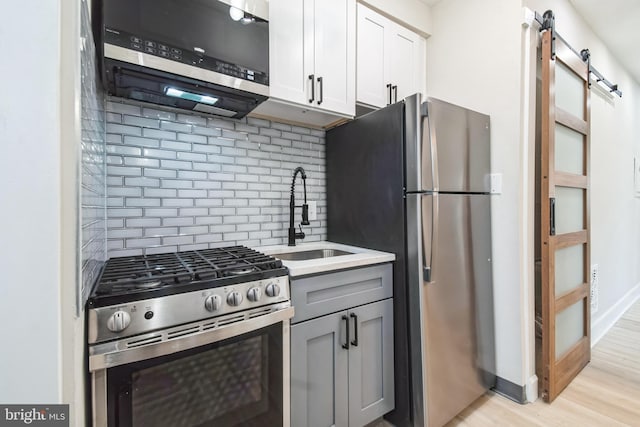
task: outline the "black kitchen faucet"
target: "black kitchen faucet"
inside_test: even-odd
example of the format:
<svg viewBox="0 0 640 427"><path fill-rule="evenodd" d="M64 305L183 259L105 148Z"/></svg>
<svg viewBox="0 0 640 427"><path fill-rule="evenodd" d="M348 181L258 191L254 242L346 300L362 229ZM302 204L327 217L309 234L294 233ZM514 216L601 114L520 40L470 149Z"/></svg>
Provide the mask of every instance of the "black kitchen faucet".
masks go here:
<svg viewBox="0 0 640 427"><path fill-rule="evenodd" d="M308 214L307 194L306 189L306 173L302 167L297 167L294 171L291 187L290 202L290 217L288 233L288 246L295 246L295 239L305 239L305 233L302 232L301 225L309 225ZM302 220L300 224L300 232L296 232L294 225L295 197L295 182L298 173L300 173L303 181L304 193L304 202L302 206Z"/></svg>

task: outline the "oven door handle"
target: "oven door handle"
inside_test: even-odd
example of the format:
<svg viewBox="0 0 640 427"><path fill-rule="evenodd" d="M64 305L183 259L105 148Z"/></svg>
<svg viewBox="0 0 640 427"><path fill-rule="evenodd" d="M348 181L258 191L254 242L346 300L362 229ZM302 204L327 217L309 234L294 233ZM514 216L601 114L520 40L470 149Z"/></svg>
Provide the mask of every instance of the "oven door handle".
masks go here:
<svg viewBox="0 0 640 427"><path fill-rule="evenodd" d="M132 341L132 338L95 345L89 348L89 368L91 372L171 354L220 341L291 319L294 315L294 309L288 302L268 314L243 320L203 331L200 327L199 332L195 332L168 340L167 332L157 332L144 335L146 336L159 335L158 341L153 343L131 348L126 348L126 342ZM193 324L194 329L199 324Z"/></svg>

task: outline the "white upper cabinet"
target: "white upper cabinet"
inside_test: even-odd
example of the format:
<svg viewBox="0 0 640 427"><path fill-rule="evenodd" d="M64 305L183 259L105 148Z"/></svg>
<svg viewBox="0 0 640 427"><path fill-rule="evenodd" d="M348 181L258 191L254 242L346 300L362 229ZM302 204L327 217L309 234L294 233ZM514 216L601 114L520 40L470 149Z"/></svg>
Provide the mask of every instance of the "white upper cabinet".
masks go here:
<svg viewBox="0 0 640 427"><path fill-rule="evenodd" d="M393 103L417 92L422 92L423 87L426 80L424 70L424 58L426 46L424 40L420 36L405 28L395 24L391 33L391 69L390 79L393 86Z"/></svg>
<svg viewBox="0 0 640 427"><path fill-rule="evenodd" d="M389 104L390 78L390 72L389 67L391 63L390 50L389 21L385 18L358 3L357 52L357 101L374 106L383 106Z"/></svg>
<svg viewBox="0 0 640 427"><path fill-rule="evenodd" d="M353 116L355 112L355 0L270 0L270 96L279 100L346 116Z"/></svg>
<svg viewBox="0 0 640 427"><path fill-rule="evenodd" d="M374 107L381 107L393 103L417 92L424 92L424 87L426 83L425 70L425 55L426 43L424 38L381 15L358 3L357 52L357 102Z"/></svg>
<svg viewBox="0 0 640 427"><path fill-rule="evenodd" d="M271 0L269 4L270 70L270 96L298 103L304 103L307 96L307 80L305 75L306 57L305 53L306 39L304 12L304 2L300 0Z"/></svg>

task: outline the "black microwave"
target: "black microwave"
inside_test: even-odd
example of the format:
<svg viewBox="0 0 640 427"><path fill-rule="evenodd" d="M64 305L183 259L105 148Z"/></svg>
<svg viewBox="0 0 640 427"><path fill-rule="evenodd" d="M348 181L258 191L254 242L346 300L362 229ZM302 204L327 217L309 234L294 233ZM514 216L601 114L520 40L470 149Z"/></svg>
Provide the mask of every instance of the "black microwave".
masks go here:
<svg viewBox="0 0 640 427"><path fill-rule="evenodd" d="M269 39L268 2L264 0L102 0L94 2L93 16L96 45L101 59L103 83L108 93L145 102L236 118L243 117L269 96Z"/></svg>

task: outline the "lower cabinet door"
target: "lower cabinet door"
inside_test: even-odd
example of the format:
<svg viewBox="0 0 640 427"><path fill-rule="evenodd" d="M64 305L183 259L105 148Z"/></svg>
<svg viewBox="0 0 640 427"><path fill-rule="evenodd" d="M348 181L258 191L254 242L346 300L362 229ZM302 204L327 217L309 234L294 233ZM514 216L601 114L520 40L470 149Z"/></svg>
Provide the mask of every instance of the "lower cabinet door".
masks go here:
<svg viewBox="0 0 640 427"><path fill-rule="evenodd" d="M349 422L348 409L348 365L349 351L342 347L346 342L346 326L347 311L325 316L291 326L291 426L300 427L347 427Z"/></svg>
<svg viewBox="0 0 640 427"><path fill-rule="evenodd" d="M394 409L394 358L393 325L393 299L389 299L378 302L368 304L349 310L350 332L349 369L349 427L355 427L364 426Z"/></svg>

